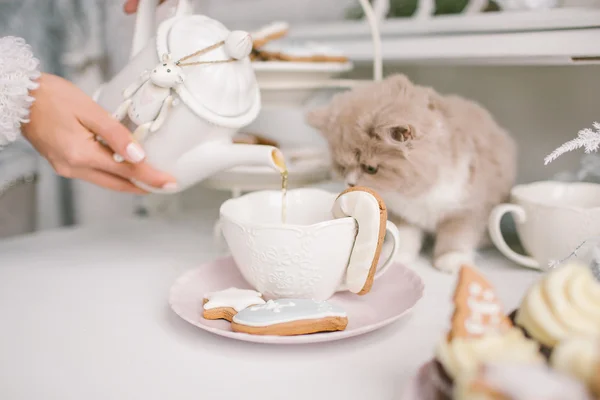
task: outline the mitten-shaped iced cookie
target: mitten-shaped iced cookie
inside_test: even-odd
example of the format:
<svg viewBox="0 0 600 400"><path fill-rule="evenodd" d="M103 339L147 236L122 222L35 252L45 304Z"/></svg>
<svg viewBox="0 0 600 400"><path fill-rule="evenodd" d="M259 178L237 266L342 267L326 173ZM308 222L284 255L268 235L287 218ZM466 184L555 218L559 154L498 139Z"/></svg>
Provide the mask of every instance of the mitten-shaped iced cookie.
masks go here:
<svg viewBox="0 0 600 400"><path fill-rule="evenodd" d="M349 322L344 310L325 301L318 301L307 299L279 299L277 300L269 300L266 304L250 307L239 312L233 317L232 326L233 331L259 335L272 335L283 336L300 335L321 332L344 330Z"/></svg>
<svg viewBox="0 0 600 400"><path fill-rule="evenodd" d="M378 194L371 190L363 187L354 187L346 190L340 194L334 203L332 213L335 218L352 217L357 221L358 231L347 269L345 282L349 291L361 295L366 294L371 290L386 233L387 211L385 204Z"/></svg>
<svg viewBox="0 0 600 400"><path fill-rule="evenodd" d="M203 303L203 318L212 320L219 319L224 319L231 322L234 315L249 306L265 304L265 302L262 298L262 294L254 290L240 289L232 287L227 289L206 294Z"/></svg>

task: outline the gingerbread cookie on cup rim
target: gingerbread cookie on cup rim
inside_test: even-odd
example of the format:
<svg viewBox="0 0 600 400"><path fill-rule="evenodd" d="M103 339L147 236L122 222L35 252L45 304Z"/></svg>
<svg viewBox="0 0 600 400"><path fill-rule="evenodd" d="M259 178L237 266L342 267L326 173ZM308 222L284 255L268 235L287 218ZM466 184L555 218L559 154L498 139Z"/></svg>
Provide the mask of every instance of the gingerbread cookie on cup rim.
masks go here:
<svg viewBox="0 0 600 400"><path fill-rule="evenodd" d="M333 204L332 213L335 218L352 217L357 221L359 227L355 241L355 245L348 263L346 275L346 284L350 292L362 295L369 293L372 288L386 234L387 221L388 215L385 203L378 193L368 188L355 186L347 189L340 193Z"/></svg>
<svg viewBox="0 0 600 400"><path fill-rule="evenodd" d="M451 321L451 329L438 343L436 350L435 367L430 378L431 384L435 386L440 398L451 399L456 381L463 380L476 375L481 366L490 363L514 363L522 365L543 365L545 361L539 352L539 347L537 343L525 337L521 330L514 327L506 315L493 287L475 267L465 265L460 269L457 283L453 298L454 310Z"/></svg>

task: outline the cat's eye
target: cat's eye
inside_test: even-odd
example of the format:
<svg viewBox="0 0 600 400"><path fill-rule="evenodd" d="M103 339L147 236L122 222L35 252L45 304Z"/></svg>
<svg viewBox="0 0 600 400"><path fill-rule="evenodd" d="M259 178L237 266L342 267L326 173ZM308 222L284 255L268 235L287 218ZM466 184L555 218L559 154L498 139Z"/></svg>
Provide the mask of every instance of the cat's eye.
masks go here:
<svg viewBox="0 0 600 400"><path fill-rule="evenodd" d="M408 126L396 126L391 129L391 135L392 139L396 141L403 142L413 138L413 132L412 127Z"/></svg>
<svg viewBox="0 0 600 400"><path fill-rule="evenodd" d="M167 69L167 72L170 73L172 71L169 69Z"/></svg>
<svg viewBox="0 0 600 400"><path fill-rule="evenodd" d="M163 64L163 66L166 66L168 64Z"/></svg>
<svg viewBox="0 0 600 400"><path fill-rule="evenodd" d="M376 174L378 170L378 167L376 166L372 166L364 164L362 164L361 167L364 172L371 175Z"/></svg>

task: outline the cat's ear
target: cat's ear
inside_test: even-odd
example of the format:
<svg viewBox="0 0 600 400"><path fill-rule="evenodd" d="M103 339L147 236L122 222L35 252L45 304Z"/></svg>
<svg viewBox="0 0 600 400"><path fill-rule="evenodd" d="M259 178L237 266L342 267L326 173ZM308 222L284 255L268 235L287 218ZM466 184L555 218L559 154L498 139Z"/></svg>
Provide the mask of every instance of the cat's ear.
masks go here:
<svg viewBox="0 0 600 400"><path fill-rule="evenodd" d="M312 127L322 132L326 132L328 127L331 116L331 112L329 107L321 107L308 111L305 116L306 122Z"/></svg>
<svg viewBox="0 0 600 400"><path fill-rule="evenodd" d="M387 83L396 89L404 90L406 89L414 86L413 84L407 76L403 74L395 74L388 76L385 80L386 84Z"/></svg>
<svg viewBox="0 0 600 400"><path fill-rule="evenodd" d="M390 127L387 131L387 136L390 141L394 143L403 143L411 140L416 137L416 133L414 127L410 125L398 125Z"/></svg>
<svg viewBox="0 0 600 400"><path fill-rule="evenodd" d="M427 108L432 111L435 111L440 110L442 103L442 98L439 93L437 93L434 89L430 88L426 88L426 94Z"/></svg>

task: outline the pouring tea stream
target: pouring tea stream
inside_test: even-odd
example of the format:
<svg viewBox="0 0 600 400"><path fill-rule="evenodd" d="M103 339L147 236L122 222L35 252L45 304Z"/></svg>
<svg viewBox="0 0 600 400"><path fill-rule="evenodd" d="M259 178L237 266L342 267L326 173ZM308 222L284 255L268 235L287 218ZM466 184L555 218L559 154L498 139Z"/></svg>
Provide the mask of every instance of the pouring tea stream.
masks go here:
<svg viewBox="0 0 600 400"><path fill-rule="evenodd" d="M137 16L130 61L117 75L98 90L95 96L97 103L113 115L120 111L119 119L133 131L145 125L139 141L146 154L146 162L176 178L177 186L175 190L162 190L133 181L139 188L156 193L170 193L182 191L219 171L242 165L266 165L283 176L287 171L283 155L275 146L234 144L232 139L238 130L254 121L260 111L261 103L259 87L249 57L252 47L252 39L248 33L240 31L229 31L223 24L206 16L190 14L189 0L179 0L174 16L155 27L155 11L159 0L141 0ZM184 68L183 78L172 86L160 86L164 81L159 79L158 89L153 88L147 72L162 66L167 59L181 60L191 55L195 56ZM140 86L141 76L146 78ZM161 97L152 97L159 92ZM142 113L148 118L142 120ZM132 103L138 108L131 109Z"/></svg>

